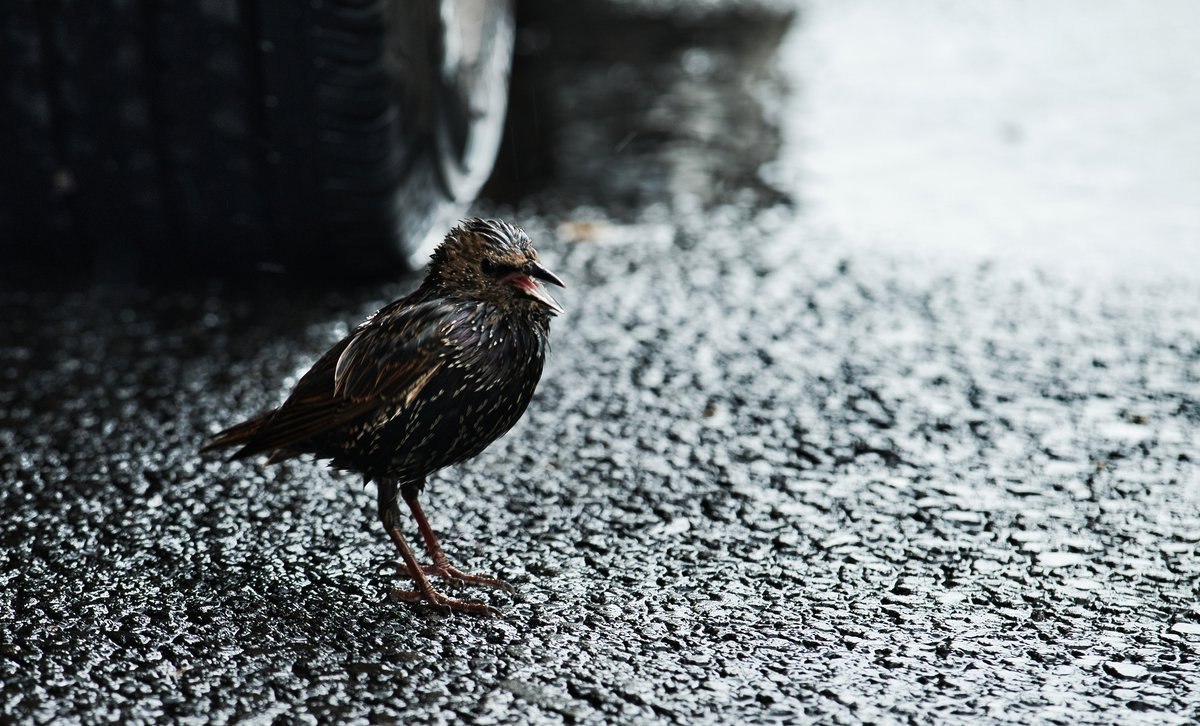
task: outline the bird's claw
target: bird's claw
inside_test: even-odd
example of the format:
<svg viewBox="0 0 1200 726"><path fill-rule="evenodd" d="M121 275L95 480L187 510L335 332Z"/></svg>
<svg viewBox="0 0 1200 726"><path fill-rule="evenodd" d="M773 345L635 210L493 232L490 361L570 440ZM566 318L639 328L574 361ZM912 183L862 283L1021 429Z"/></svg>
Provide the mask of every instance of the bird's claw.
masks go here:
<svg viewBox="0 0 1200 726"><path fill-rule="evenodd" d="M427 576L434 576L442 578L454 585L461 585L465 584L489 587L512 593L516 593L516 588L502 579L479 573L465 573L446 563L436 564L420 565L421 572ZM402 560L386 560L379 565L378 571L390 568L401 574L411 575L407 566Z"/></svg>
<svg viewBox="0 0 1200 726"><path fill-rule="evenodd" d="M386 569L390 568L401 574L407 575L410 572L404 562L400 560L386 560L378 565L377 572L382 572Z"/></svg>
<svg viewBox="0 0 1200 726"><path fill-rule="evenodd" d="M498 578L478 573L465 573L446 563L429 565L421 565L421 571L428 576L437 576L455 583L476 585L494 588L509 592L516 592L515 588L503 580Z"/></svg>
<svg viewBox="0 0 1200 726"><path fill-rule="evenodd" d="M454 611L467 613L485 617L502 618L503 612L480 601L464 600L449 598L433 590L426 592L394 589L389 592L389 596L393 601L412 603L427 602L434 607L447 612Z"/></svg>

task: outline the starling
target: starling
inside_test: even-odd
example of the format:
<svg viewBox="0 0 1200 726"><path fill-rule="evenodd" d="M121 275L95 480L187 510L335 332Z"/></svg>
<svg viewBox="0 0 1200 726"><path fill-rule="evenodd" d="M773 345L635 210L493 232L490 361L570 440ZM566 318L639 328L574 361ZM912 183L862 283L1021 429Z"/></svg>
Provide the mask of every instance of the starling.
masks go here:
<svg viewBox="0 0 1200 726"><path fill-rule="evenodd" d="M453 228L433 254L425 279L415 292L380 309L324 354L299 381L282 406L220 432L200 451L239 446L232 459L268 453L267 464L306 454L329 460L335 469L355 472L378 484L378 513L416 589L392 591L393 599L409 602L428 601L440 607L477 614L497 614L482 602L452 599L435 590L427 576L434 575L452 582L507 588L505 582L489 576L465 573L450 565L417 499L429 474L474 457L514 425L526 409L542 373L551 317L563 311L538 281L564 286L562 281L539 263L538 255L524 231L503 221L473 219ZM401 516L397 495L402 498L416 521L432 564L420 565L399 529Z"/></svg>

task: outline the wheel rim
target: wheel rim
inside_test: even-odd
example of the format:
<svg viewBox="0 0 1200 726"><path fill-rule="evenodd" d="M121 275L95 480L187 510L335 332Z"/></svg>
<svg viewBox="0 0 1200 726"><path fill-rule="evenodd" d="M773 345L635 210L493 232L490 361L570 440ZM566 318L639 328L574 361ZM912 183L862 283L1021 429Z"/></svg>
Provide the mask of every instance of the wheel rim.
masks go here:
<svg viewBox="0 0 1200 726"><path fill-rule="evenodd" d="M436 106L435 142L439 174L450 198L462 204L472 201L491 173L502 137L507 106L508 79L511 68L514 32L510 2L491 0L445 0L441 3L442 57Z"/></svg>

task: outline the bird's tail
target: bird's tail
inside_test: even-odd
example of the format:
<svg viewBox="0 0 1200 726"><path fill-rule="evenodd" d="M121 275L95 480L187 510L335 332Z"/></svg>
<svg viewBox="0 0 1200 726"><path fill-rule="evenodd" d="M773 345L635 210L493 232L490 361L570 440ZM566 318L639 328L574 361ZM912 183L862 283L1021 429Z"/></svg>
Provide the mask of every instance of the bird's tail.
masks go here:
<svg viewBox="0 0 1200 726"><path fill-rule="evenodd" d="M270 411L228 428L212 436L209 440L199 451L203 453L238 446L243 447L232 454L231 458L241 458L256 453L251 445L258 434L274 412Z"/></svg>

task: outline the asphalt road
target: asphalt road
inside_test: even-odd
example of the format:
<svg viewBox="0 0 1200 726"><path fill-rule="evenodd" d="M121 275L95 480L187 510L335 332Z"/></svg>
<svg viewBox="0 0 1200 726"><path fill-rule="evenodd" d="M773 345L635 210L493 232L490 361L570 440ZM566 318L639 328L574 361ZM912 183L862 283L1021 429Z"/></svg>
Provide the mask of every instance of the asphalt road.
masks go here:
<svg viewBox="0 0 1200 726"><path fill-rule="evenodd" d="M285 276L151 288L9 285L0 301L0 721L511 722L924 722L1187 723L1200 717L1200 339L1198 253L1168 239L1196 217L1144 218L1150 267L1080 275L1072 249L1049 237L1028 240L1038 255L1004 254L1008 239L949 255L944 242L888 244L886 230L855 225L837 206L854 166L837 144L862 138L793 100L838 102L837 82L853 85L854 65L795 62L794 44L819 50L874 7L843 17L827 6L792 21L777 9L716 4L682 19L616 4L622 40L607 50L579 46L604 24L562 30L550 12L525 37L523 90L536 98L550 146L532 178L519 177L477 210L523 223L567 286L544 381L522 424L474 462L435 477L425 505L453 561L509 579L518 593L476 592L507 613L500 621L450 615L388 602L390 546L374 518L373 488L304 460L269 468L196 455L208 433L280 401L297 376L350 325L415 284L415 279L335 290ZM902 237L926 230L869 205ZM1066 215L1102 210L1092 185Z"/></svg>

